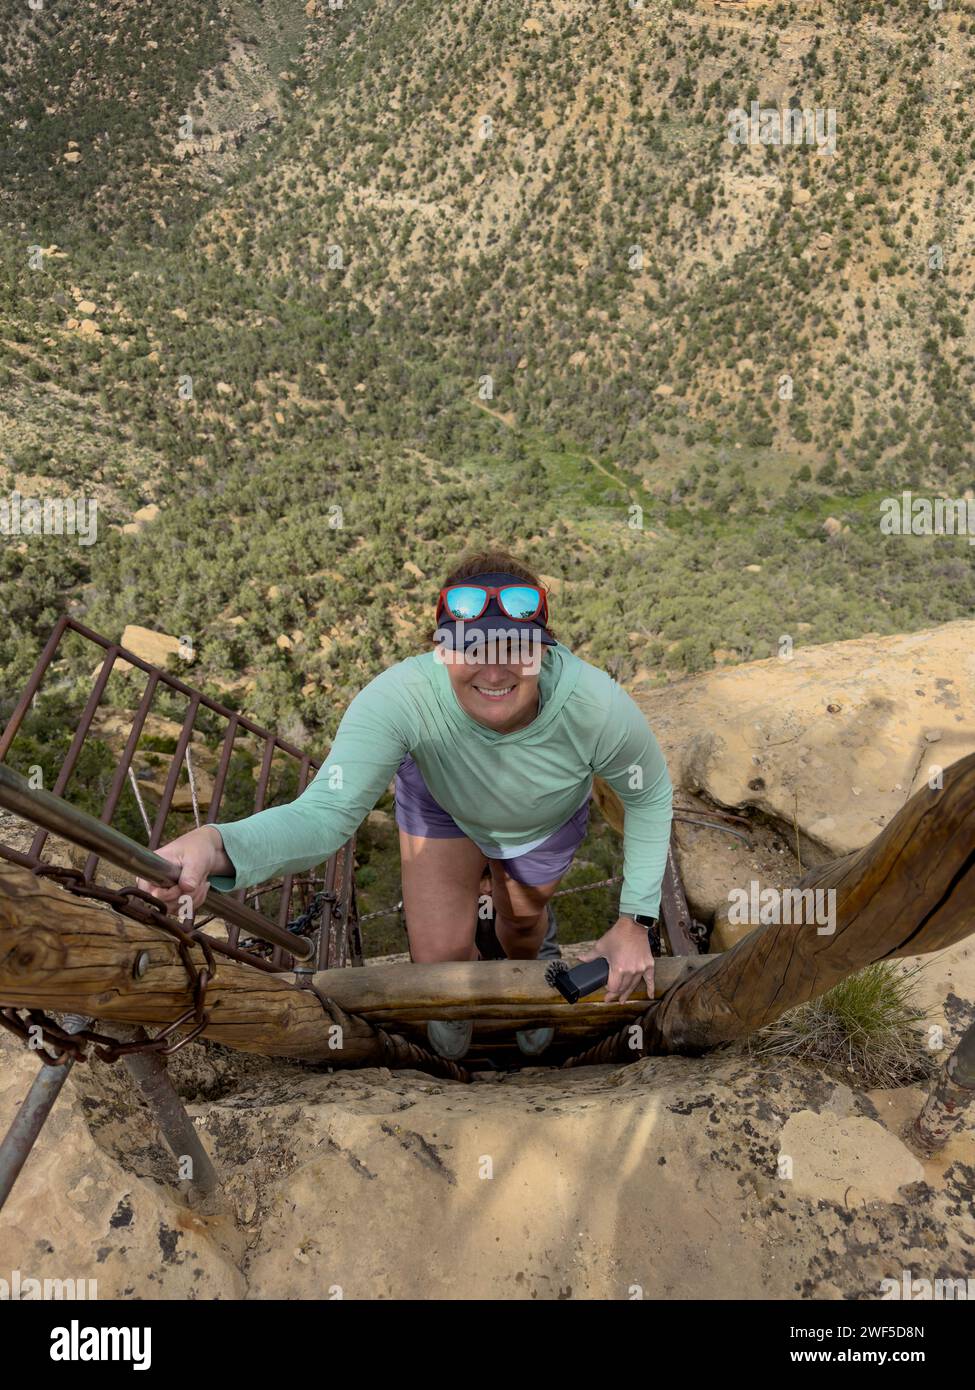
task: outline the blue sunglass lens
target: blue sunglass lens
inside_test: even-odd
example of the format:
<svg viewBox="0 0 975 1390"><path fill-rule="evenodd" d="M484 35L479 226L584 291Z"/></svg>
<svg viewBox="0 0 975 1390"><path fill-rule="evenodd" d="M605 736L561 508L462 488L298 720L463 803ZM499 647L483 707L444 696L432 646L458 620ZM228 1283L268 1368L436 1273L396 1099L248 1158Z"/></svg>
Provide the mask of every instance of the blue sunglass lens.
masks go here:
<svg viewBox="0 0 975 1390"><path fill-rule="evenodd" d="M539 606L539 593L535 588L526 586L510 586L502 589L500 597L507 613L512 617L526 619L534 615Z"/></svg>
<svg viewBox="0 0 975 1390"><path fill-rule="evenodd" d="M472 618L479 614L484 606L484 590L474 587L459 586L448 590L446 596L446 604L448 611L452 617L461 620Z"/></svg>

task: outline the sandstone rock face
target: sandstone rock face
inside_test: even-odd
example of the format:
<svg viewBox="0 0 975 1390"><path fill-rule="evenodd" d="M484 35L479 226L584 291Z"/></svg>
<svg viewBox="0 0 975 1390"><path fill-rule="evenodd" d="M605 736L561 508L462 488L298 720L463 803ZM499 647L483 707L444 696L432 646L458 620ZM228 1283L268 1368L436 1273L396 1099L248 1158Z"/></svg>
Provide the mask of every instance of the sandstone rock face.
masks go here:
<svg viewBox="0 0 975 1390"><path fill-rule="evenodd" d="M133 520L122 525L121 530L123 534L139 534L152 522L158 519L161 512L157 504L149 504L133 512Z"/></svg>
<svg viewBox="0 0 975 1390"><path fill-rule="evenodd" d="M899 1190L906 1185L923 1181L924 1167L897 1137L872 1118L821 1114L814 1110L802 1110L792 1114L782 1129L780 1154L789 1160L789 1172L797 1194L816 1197L827 1196L838 1203L848 1198L861 1205L869 1201L896 1202Z"/></svg>
<svg viewBox="0 0 975 1390"><path fill-rule="evenodd" d="M178 637L148 629L134 624L129 624L124 629L120 645L146 661L165 668L170 655L179 654L180 642ZM116 669L122 670L131 669L131 664L121 660L116 662Z"/></svg>
<svg viewBox="0 0 975 1390"><path fill-rule="evenodd" d="M69 1079L0 1216L0 1245L3 1251L3 1278L19 1268L22 1278L96 1280L98 1299L141 1297L179 1299L241 1298L247 1284L238 1266L241 1238L229 1216L205 1217L191 1210L172 1181L175 1161L155 1135L144 1111L129 1092L130 1108L115 1104L114 1124L124 1123L127 1145L144 1152L141 1176L123 1166L94 1140L82 1094ZM0 1127L5 1131L39 1067L38 1061L6 1036L0 1042ZM113 1105L99 1099L93 1111L106 1118Z"/></svg>
<svg viewBox="0 0 975 1390"><path fill-rule="evenodd" d="M182 725L151 712L144 723L144 736L154 740L157 746L150 749L143 747L135 756L133 766L141 792L148 792L156 802L162 797L172 762L172 752L158 747L159 740L170 740L174 746L182 731ZM194 791L197 809L206 812L213 793L218 756L207 747L199 730L193 730L188 751L193 773L193 786L189 782L186 766L181 769L179 781L174 791L171 804L175 810L194 810ZM92 732L108 744L114 756L120 759L131 728L131 718L128 713L101 708L92 722ZM79 851L83 863L85 851Z"/></svg>
<svg viewBox="0 0 975 1390"><path fill-rule="evenodd" d="M801 876L794 850L785 834L778 834L770 827L758 826L751 830L747 842L720 829L679 821L675 824L677 855L682 882L692 915L701 922L715 922L709 949L713 952L727 949L751 928L736 933L726 920L731 889L746 888L754 880L765 888L786 889ZM693 799L682 795L681 802Z"/></svg>
<svg viewBox="0 0 975 1390"><path fill-rule="evenodd" d="M798 825L804 863L842 855L871 841L918 788L944 768L975 750L975 620L961 620L934 628L890 637L870 637L810 648L796 647L790 660L775 658L712 672L635 694L663 748L675 785L702 794L723 807L752 807L775 821L794 844L794 820Z"/></svg>
<svg viewBox="0 0 975 1390"><path fill-rule="evenodd" d="M99 1297L474 1298L826 1298L876 1298L883 1277L966 1275L975 1228L969 1194L975 1139L969 1128L933 1160L918 1159L901 1140L901 1127L922 1105L923 1087L864 1093L800 1062L755 1059L738 1047L704 1058L660 1058L568 1072L538 1068L463 1085L408 1071L331 1072L191 1044L171 1060L171 1070L222 1177L229 1209L223 1217L192 1210L173 1183L173 1163L119 1067L76 1068L0 1220L5 1262L31 1276L97 1277ZM0 1125L6 1125L38 1064L1 1037ZM972 952L940 954L931 987L971 990ZM971 1016L970 1004L954 1016L959 1030Z"/></svg>

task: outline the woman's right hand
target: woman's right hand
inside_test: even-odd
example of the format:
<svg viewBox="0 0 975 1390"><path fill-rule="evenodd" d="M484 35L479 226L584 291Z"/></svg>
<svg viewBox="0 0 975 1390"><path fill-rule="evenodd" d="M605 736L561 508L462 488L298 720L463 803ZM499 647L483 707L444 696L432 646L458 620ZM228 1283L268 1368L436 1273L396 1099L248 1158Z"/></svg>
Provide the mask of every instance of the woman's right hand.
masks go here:
<svg viewBox="0 0 975 1390"><path fill-rule="evenodd" d="M209 875L234 877L235 869L224 849L222 838L216 826L208 825L192 830L154 851L162 858L177 866L180 871L179 881L169 886L159 885L142 878L136 880L139 888L167 904L175 904L184 894L192 899L194 910L201 906L210 888Z"/></svg>

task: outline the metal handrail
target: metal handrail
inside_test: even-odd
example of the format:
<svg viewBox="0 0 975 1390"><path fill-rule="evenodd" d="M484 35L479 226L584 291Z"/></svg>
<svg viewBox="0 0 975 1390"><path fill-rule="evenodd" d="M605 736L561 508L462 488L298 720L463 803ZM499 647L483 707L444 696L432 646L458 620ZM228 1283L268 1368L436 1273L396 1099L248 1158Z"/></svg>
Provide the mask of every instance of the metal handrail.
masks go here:
<svg viewBox="0 0 975 1390"><path fill-rule="evenodd" d="M32 786L19 774L0 762L0 806L51 833L63 837L111 862L118 868L161 885L171 886L179 882L179 871L171 863L53 793ZM215 916L247 930L250 935L269 944L283 948L302 961L310 960L316 949L311 941L294 935L230 896L210 889L202 905Z"/></svg>

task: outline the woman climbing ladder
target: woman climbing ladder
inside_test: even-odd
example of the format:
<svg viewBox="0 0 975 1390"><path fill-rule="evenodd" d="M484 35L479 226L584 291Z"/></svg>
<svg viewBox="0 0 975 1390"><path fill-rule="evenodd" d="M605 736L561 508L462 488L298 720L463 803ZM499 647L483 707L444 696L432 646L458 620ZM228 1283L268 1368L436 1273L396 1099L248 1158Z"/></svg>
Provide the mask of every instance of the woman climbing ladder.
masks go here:
<svg viewBox="0 0 975 1390"><path fill-rule="evenodd" d="M593 774L600 774L624 804L624 876L618 919L584 959L605 956L610 964L606 1001L626 999L642 977L652 998L654 965L646 928L657 918L672 816L672 789L662 750L637 705L609 675L572 654L550 631L547 594L532 573L505 551L488 551L465 557L453 569L440 591L432 650L399 662L376 677L349 703L326 761L298 799L231 823L206 826L175 839L158 852L181 869L179 884L165 889L140 880L140 886L168 903L187 893L199 907L209 886L226 892L317 865L349 839L395 777L396 818L400 833L403 893L411 959L420 963L477 959L475 936L479 883L486 863L490 869L498 939L509 958L535 959L546 932L548 904L586 834ZM472 1023L429 1023L430 1044L445 1057L461 1058L470 1044ZM534 1056L551 1042L551 1028L519 1032L520 1050Z"/></svg>

